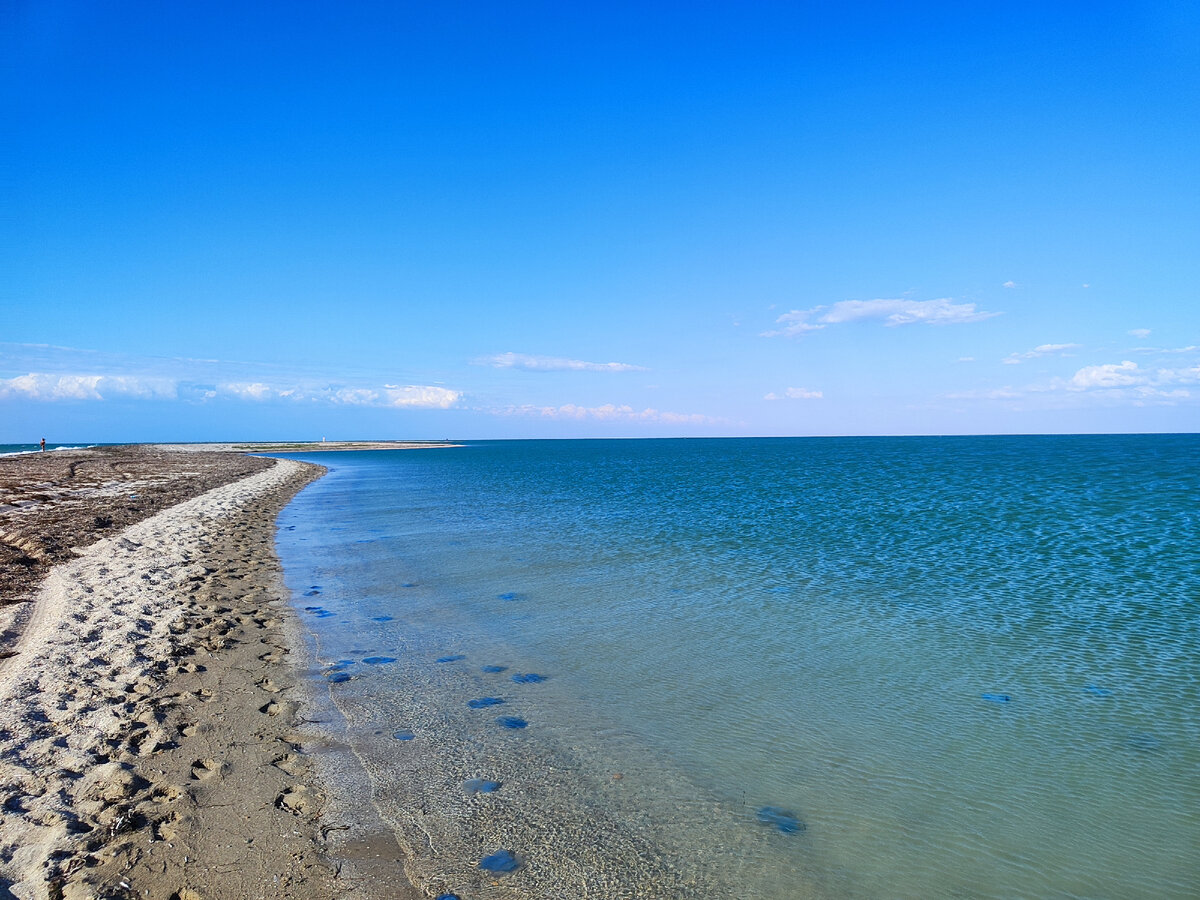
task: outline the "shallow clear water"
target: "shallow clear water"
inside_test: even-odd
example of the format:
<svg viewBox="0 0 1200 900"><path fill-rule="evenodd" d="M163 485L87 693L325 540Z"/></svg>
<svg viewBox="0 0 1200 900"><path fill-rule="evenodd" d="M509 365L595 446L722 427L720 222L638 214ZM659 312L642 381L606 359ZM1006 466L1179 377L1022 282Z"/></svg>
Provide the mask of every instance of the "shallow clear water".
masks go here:
<svg viewBox="0 0 1200 900"><path fill-rule="evenodd" d="M377 806L416 858L413 869L434 890L469 888L472 896L1192 897L1200 893L1200 443L1195 435L522 442L479 443L458 449L313 455L331 474L304 491L281 516L280 549L288 579L325 663L343 665L324 674L372 782ZM500 848L516 852L520 868L493 881L476 864ZM470 777L501 780L494 794L463 789ZM544 682L513 682L511 674L547 674ZM528 727L503 728L499 715L520 717Z"/></svg>

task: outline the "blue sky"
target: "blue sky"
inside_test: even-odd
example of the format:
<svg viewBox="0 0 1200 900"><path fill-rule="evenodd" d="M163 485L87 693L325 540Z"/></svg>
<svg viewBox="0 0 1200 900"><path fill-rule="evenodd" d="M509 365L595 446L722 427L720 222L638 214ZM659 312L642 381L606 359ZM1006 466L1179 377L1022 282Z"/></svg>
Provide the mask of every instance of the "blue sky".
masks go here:
<svg viewBox="0 0 1200 900"><path fill-rule="evenodd" d="M0 219L0 442L243 439L1196 431L1200 420L1200 15L1191 3L443 3L78 3L18 0L3 7L6 212Z"/></svg>

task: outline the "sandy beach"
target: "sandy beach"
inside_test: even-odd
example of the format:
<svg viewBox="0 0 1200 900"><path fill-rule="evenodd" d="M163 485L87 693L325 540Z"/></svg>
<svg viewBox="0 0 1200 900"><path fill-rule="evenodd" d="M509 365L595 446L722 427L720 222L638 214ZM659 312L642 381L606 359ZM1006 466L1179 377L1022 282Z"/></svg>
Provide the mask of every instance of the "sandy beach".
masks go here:
<svg viewBox="0 0 1200 900"><path fill-rule="evenodd" d="M141 446L49 454L0 460L0 528L4 626L0 672L0 896L23 898L143 897L178 898L420 896L407 886L395 840L373 827L369 812L351 816L323 791L312 757L339 752L313 725L314 696L307 682L303 648L274 549L275 517L297 491L323 473L320 467L289 460L262 460L209 448L191 453Z"/></svg>

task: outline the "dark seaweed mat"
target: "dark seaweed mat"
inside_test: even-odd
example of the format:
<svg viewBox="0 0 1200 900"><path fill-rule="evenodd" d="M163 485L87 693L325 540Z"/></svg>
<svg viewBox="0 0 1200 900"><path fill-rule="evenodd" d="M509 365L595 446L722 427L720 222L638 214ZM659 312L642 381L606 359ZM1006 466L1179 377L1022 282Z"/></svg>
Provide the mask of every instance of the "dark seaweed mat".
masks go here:
<svg viewBox="0 0 1200 900"><path fill-rule="evenodd" d="M526 728L528 723L522 718L514 716L502 716L495 719L496 723L505 728L512 729L521 729Z"/></svg>
<svg viewBox="0 0 1200 900"><path fill-rule="evenodd" d="M505 702L502 698L492 697L484 697L467 701L467 705L472 709L481 709L502 704Z"/></svg>
<svg viewBox="0 0 1200 900"><path fill-rule="evenodd" d="M467 657L463 654L454 654L456 655L451 655L440 657L436 659L436 663L444 663L462 660Z"/></svg>
<svg viewBox="0 0 1200 900"><path fill-rule="evenodd" d="M330 673L327 677L329 682L334 683L343 683L352 680L353 676L348 673L339 671L335 671Z"/></svg>
<svg viewBox="0 0 1200 900"><path fill-rule="evenodd" d="M373 665L381 665L396 662L398 658L387 656L372 656L370 657L365 657L362 661L363 663Z"/></svg>
<svg viewBox="0 0 1200 900"><path fill-rule="evenodd" d="M506 671L508 667L500 665L486 665L481 667L481 671L485 673L500 673Z"/></svg>
<svg viewBox="0 0 1200 900"><path fill-rule="evenodd" d="M400 741L411 741L415 739L415 734L411 730L401 729L393 733L393 738Z"/></svg>
<svg viewBox="0 0 1200 900"><path fill-rule="evenodd" d="M509 850L501 850L482 859L479 864L479 868L491 873L502 874L513 872L519 867L520 863L516 856Z"/></svg>
<svg viewBox="0 0 1200 900"><path fill-rule="evenodd" d="M470 795L474 795L480 793L492 793L498 790L502 786L501 782L478 778L473 778L463 782L463 788L466 793Z"/></svg>
<svg viewBox="0 0 1200 900"><path fill-rule="evenodd" d="M393 621L393 616L385 615L378 616L372 617L372 621L379 622L386 622Z"/></svg>
<svg viewBox="0 0 1200 900"><path fill-rule="evenodd" d="M778 807L768 806L759 809L757 813L757 820L761 824L773 827L782 833L788 834L801 832L806 830L806 825L793 813Z"/></svg>
<svg viewBox="0 0 1200 900"><path fill-rule="evenodd" d="M525 674L514 674L511 679L516 683L540 683L546 681L548 676L535 673L529 673Z"/></svg>

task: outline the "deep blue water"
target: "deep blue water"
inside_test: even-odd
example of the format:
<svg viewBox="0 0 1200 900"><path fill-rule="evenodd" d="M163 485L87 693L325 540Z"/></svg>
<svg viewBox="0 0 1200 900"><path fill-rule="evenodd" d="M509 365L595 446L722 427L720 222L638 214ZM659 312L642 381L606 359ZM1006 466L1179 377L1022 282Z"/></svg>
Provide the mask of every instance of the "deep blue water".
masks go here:
<svg viewBox="0 0 1200 900"><path fill-rule="evenodd" d="M381 811L432 881L468 877L492 842L517 841L518 868L498 882L476 879L476 896L552 896L545 872L590 866L643 896L981 896L1191 897L1200 890L1200 440L1189 435L501 442L452 449L312 455L331 473L301 494L281 517L280 549L289 582L330 672L330 689L372 779ZM463 792L463 779L495 776L510 773L494 793ZM404 730L410 755L397 758L394 734Z"/></svg>

